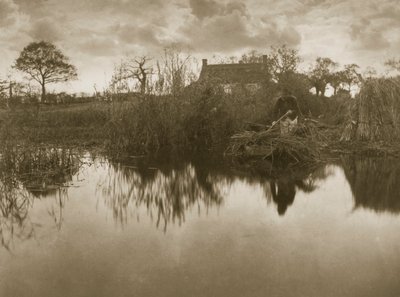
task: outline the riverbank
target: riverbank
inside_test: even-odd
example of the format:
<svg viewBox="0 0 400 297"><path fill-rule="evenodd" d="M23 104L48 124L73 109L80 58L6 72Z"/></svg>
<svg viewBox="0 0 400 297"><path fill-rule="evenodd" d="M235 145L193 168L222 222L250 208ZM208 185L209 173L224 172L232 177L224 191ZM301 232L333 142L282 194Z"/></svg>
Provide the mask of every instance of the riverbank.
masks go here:
<svg viewBox="0 0 400 297"><path fill-rule="evenodd" d="M213 151L220 155L225 151L231 141L231 137L240 131L262 130L271 123L272 101L259 96L248 97L240 96L229 96L221 94L189 94L185 97L159 96L148 96L134 101L110 102L95 102L66 105L28 105L9 110L0 110L0 137L2 144L34 146L74 147L99 151L118 157L133 155L150 155L160 151L181 152ZM311 95L306 98L300 98L299 104L304 114L309 113L312 123L318 123L316 128L319 136L313 145L325 155L338 156L342 154L385 155L400 157L400 146L397 142L379 141L339 141L345 127L344 114L348 108L343 98L321 98ZM321 105L325 101L330 104Z"/></svg>

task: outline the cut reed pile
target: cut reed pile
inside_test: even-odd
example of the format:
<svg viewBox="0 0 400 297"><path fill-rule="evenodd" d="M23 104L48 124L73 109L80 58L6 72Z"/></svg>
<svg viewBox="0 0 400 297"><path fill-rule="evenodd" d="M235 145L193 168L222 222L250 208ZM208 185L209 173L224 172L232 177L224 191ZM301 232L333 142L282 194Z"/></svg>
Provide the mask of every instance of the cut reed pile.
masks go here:
<svg viewBox="0 0 400 297"><path fill-rule="evenodd" d="M327 145L327 140L321 132L317 124L312 121L305 121L302 123L298 124L296 128L288 134L281 134L278 127L274 127L260 132L246 131L236 134L231 137L231 141L226 152L227 155L235 156L252 157L267 159L277 164L286 165L303 164L317 162L321 160L321 149Z"/></svg>
<svg viewBox="0 0 400 297"><path fill-rule="evenodd" d="M392 142L399 139L400 133L399 127L400 113L400 82L399 78L379 78L365 80L362 85L360 92L354 100L348 119L348 123L342 133L341 140L346 141L360 140L363 141L383 141Z"/></svg>

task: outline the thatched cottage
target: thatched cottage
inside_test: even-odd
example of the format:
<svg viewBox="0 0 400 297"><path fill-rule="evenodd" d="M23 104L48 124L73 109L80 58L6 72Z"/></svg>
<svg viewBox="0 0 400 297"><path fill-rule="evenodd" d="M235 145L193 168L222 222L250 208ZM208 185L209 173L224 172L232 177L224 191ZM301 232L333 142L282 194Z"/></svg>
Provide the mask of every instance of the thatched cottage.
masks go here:
<svg viewBox="0 0 400 297"><path fill-rule="evenodd" d="M225 92L230 94L238 90L244 90L253 93L262 88L262 86L270 79L267 63L267 56L264 55L261 63L247 63L225 64L208 64L207 59L202 59L202 68L199 79L199 82L205 82L222 87Z"/></svg>

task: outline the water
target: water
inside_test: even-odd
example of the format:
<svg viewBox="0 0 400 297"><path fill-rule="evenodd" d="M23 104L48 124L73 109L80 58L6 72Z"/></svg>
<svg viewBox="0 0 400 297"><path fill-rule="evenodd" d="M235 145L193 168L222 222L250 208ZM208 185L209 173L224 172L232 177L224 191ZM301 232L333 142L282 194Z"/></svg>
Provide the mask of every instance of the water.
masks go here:
<svg viewBox="0 0 400 297"><path fill-rule="evenodd" d="M326 165L277 178L271 178L262 165L249 168L244 164L228 164L210 157L190 161L129 159L116 163L102 157L78 156L67 150L43 150L2 157L0 203L0 296L271 296L400 296L400 248L400 169L398 161L383 159L358 159L346 158L336 164Z"/></svg>

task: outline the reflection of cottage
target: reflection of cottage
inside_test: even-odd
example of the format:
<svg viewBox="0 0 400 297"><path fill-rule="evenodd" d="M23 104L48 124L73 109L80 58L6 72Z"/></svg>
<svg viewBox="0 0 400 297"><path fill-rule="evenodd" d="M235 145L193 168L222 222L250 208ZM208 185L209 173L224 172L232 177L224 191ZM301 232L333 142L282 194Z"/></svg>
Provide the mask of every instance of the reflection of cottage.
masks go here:
<svg viewBox="0 0 400 297"><path fill-rule="evenodd" d="M203 59L199 81L213 84L222 87L225 93L231 94L238 90L254 93L262 87L269 79L269 74L267 65L267 56L265 55L262 60L262 63L248 63L226 64L208 64L207 59Z"/></svg>

